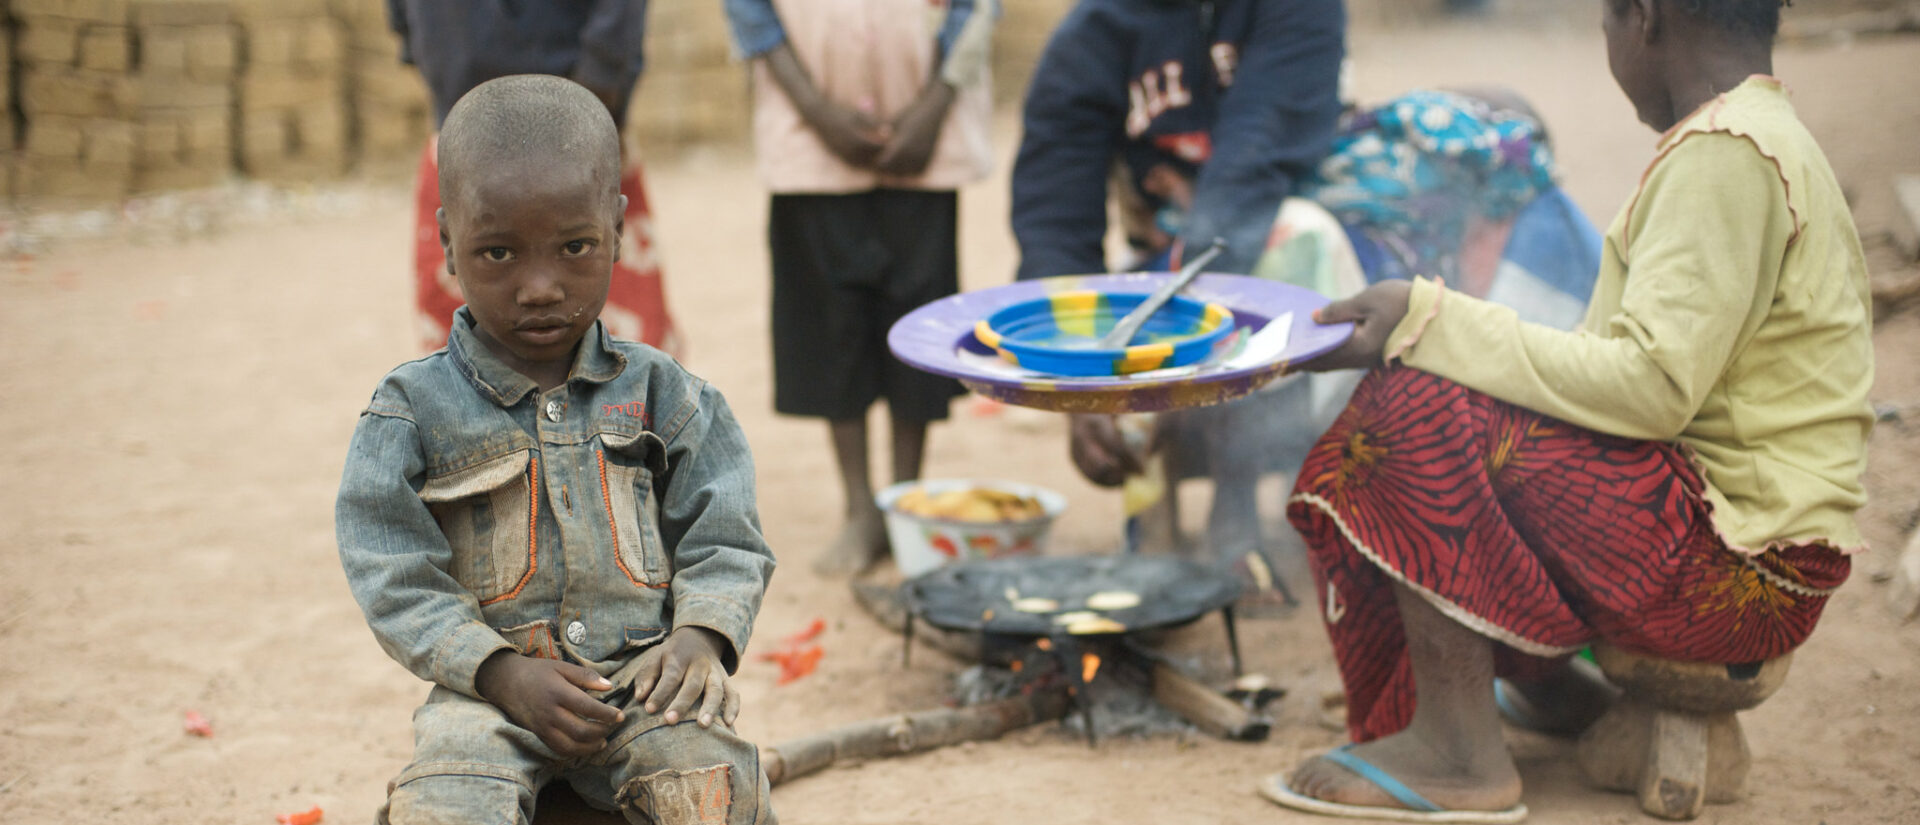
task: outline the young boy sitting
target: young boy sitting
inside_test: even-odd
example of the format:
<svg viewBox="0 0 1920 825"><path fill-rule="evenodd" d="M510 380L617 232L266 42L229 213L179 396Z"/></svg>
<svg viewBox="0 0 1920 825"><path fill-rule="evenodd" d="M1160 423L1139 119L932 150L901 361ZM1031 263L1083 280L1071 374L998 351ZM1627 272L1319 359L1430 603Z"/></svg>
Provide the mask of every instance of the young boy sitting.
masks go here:
<svg viewBox="0 0 1920 825"><path fill-rule="evenodd" d="M1261 791L1284 806L1317 813L1410 821L1515 822L1525 816L1519 772L1503 744L1492 679L1508 676L1531 701L1565 719L1592 721L1601 692L1574 689L1567 657L1593 640L1658 658L1740 665L1773 659L1804 643L1858 548L1872 369L1871 306L1861 248L1840 185L1770 68L1780 0L1600 0L1612 73L1646 124L1662 134L1637 190L1610 228L1583 332L1567 332L1519 322L1512 311L1444 289L1433 280L1384 282L1320 312L1320 322L1355 321L1353 339L1309 368L1376 366L1303 467L1288 514L1309 543L1325 620L1347 691L1350 744L1267 781Z"/></svg>
<svg viewBox="0 0 1920 825"><path fill-rule="evenodd" d="M415 760L392 783L379 822L528 822L543 784L565 778L584 799L639 823L774 822L756 749L731 731L740 703L726 676L738 664L774 563L758 526L751 461L744 436L719 393L652 347L612 339L599 322L624 215L617 131L605 107L589 90L558 77L519 74L481 84L451 108L440 139L440 238L468 305L456 313L446 349L394 369L377 388L353 435L337 506L338 541L347 579L385 651L435 687L415 716Z"/></svg>

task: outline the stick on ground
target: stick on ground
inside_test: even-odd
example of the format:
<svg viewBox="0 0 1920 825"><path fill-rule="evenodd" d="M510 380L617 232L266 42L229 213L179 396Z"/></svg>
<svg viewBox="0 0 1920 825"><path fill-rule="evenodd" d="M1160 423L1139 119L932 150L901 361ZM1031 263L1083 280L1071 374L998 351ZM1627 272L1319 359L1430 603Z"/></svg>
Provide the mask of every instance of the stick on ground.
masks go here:
<svg viewBox="0 0 1920 825"><path fill-rule="evenodd" d="M1070 702L1064 687L965 708L922 711L860 722L761 749L761 763L772 786L814 773L840 762L884 758L921 752L966 741L992 740L1011 730L1064 717Z"/></svg>

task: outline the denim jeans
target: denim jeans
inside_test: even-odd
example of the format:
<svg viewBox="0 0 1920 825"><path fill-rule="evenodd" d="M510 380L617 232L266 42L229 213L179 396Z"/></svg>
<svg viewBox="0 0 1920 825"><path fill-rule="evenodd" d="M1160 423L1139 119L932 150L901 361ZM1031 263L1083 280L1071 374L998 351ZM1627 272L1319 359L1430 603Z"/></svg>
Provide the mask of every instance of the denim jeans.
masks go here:
<svg viewBox="0 0 1920 825"><path fill-rule="evenodd" d="M669 726L657 715L647 714L637 701L629 701L626 718L598 754L579 760L555 756L534 734L517 726L493 705L438 686L414 715L415 759L391 782L389 797L376 820L383 825L506 825L531 822L537 792L549 781L563 778L594 807L620 811L630 822L657 825L769 825L776 822L769 803L769 789L756 748L719 722L706 729L689 720Z"/></svg>

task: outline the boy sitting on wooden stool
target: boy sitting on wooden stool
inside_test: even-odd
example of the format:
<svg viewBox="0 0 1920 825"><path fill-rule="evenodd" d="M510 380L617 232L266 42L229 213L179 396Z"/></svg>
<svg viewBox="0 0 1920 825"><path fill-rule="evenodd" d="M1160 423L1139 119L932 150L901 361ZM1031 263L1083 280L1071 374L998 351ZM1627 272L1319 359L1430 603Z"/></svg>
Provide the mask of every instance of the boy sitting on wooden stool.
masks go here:
<svg viewBox="0 0 1920 825"><path fill-rule="evenodd" d="M598 320L618 252L623 210L618 135L607 109L588 89L558 77L519 74L481 84L452 107L440 137L440 238L468 304L456 313L446 349L394 369L376 390L353 435L337 505L338 546L348 580L384 650L435 687L414 717L415 760L393 780L379 822L527 823L542 785L563 778L588 802L643 824L774 822L756 749L730 730L740 702L727 677L744 649L774 563L757 521L751 458L742 432L718 392L652 347L611 338Z"/></svg>

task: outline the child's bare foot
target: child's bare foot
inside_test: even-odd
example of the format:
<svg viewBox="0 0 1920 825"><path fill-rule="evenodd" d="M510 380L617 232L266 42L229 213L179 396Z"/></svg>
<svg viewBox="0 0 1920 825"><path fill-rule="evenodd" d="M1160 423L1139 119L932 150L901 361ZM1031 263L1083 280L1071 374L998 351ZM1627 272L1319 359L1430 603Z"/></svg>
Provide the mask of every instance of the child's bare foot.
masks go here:
<svg viewBox="0 0 1920 825"><path fill-rule="evenodd" d="M822 557L815 562L813 570L820 575L838 578L845 578L858 575L889 554L890 546L886 536L883 513L876 507L870 506L850 513L840 534Z"/></svg>
<svg viewBox="0 0 1920 825"><path fill-rule="evenodd" d="M1364 760L1439 807L1450 810L1505 811L1520 803L1521 781L1515 765L1503 746L1463 751L1458 742L1431 743L1411 730L1351 747L1349 754ZM1289 777L1288 786L1295 792L1323 801L1351 805L1402 808L1407 807L1375 783L1323 757L1314 757L1303 764Z"/></svg>

